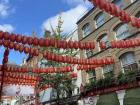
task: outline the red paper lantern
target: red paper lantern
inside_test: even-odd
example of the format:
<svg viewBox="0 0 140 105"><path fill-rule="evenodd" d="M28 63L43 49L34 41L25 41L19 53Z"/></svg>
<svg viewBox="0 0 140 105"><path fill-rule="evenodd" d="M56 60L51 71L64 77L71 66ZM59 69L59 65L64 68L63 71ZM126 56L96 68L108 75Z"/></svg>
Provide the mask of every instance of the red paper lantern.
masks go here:
<svg viewBox="0 0 140 105"><path fill-rule="evenodd" d="M4 43L2 42L4 41L0 40L0 46Z"/></svg>
<svg viewBox="0 0 140 105"><path fill-rule="evenodd" d="M39 54L39 50L38 49L34 49L34 56L38 56Z"/></svg>
<svg viewBox="0 0 140 105"><path fill-rule="evenodd" d="M53 59L52 58L52 54L49 52L48 51L47 58L49 60Z"/></svg>
<svg viewBox="0 0 140 105"><path fill-rule="evenodd" d="M90 46L90 49L94 49L95 47L94 43L93 42L89 42Z"/></svg>
<svg viewBox="0 0 140 105"><path fill-rule="evenodd" d="M43 52L43 57L46 58L48 54L48 52L46 51Z"/></svg>
<svg viewBox="0 0 140 105"><path fill-rule="evenodd" d="M9 45L9 48L12 49L14 48L14 43L12 41Z"/></svg>
<svg viewBox="0 0 140 105"><path fill-rule="evenodd" d="M17 52L20 48L20 45L19 44L15 44L14 47L14 48Z"/></svg>
<svg viewBox="0 0 140 105"><path fill-rule="evenodd" d="M106 46L104 42L100 42L100 48L102 49L106 49Z"/></svg>
<svg viewBox="0 0 140 105"><path fill-rule="evenodd" d="M20 53L22 53L24 49L24 46L22 45L20 45L19 50Z"/></svg>
<svg viewBox="0 0 140 105"><path fill-rule="evenodd" d="M33 44L33 38L32 37L28 37L27 41L28 39L27 43L30 45Z"/></svg>
<svg viewBox="0 0 140 105"><path fill-rule="evenodd" d="M75 41L73 46L76 50L77 49L79 48L79 44L78 41Z"/></svg>
<svg viewBox="0 0 140 105"><path fill-rule="evenodd" d="M2 34L4 35L3 36L5 40L9 40L9 34L10 33L6 32Z"/></svg>
<svg viewBox="0 0 140 105"><path fill-rule="evenodd" d="M4 32L0 31L0 39L4 38L3 37L3 33Z"/></svg>
<svg viewBox="0 0 140 105"><path fill-rule="evenodd" d="M45 40L42 38L39 39L39 44L40 46L44 46L45 44Z"/></svg>
<svg viewBox="0 0 140 105"><path fill-rule="evenodd" d="M34 39L33 37L33 43L35 46L39 44L39 40L35 37Z"/></svg>
<svg viewBox="0 0 140 105"><path fill-rule="evenodd" d="M69 40L68 43L69 48L71 48L72 49L74 45L73 41Z"/></svg>
<svg viewBox="0 0 140 105"><path fill-rule="evenodd" d="M56 40L56 46L57 48L61 48L61 42L58 40Z"/></svg>
<svg viewBox="0 0 140 105"><path fill-rule="evenodd" d="M26 36L22 36L22 43L25 44L27 43L28 39Z"/></svg>
<svg viewBox="0 0 140 105"><path fill-rule="evenodd" d="M4 47L9 47L10 43L8 40L3 40L3 43Z"/></svg>
<svg viewBox="0 0 140 105"><path fill-rule="evenodd" d="M8 61L8 57L6 55L3 60L3 64L7 63Z"/></svg>
<svg viewBox="0 0 140 105"><path fill-rule="evenodd" d="M11 34L10 36L10 40L14 42L16 39L16 35L15 34Z"/></svg>
<svg viewBox="0 0 140 105"><path fill-rule="evenodd" d="M24 39L22 39L23 37L19 35L16 35L16 40L15 38L16 42L22 43L20 42Z"/></svg>
<svg viewBox="0 0 140 105"><path fill-rule="evenodd" d="M25 46L24 49L24 51L27 55L29 53L30 49L29 48Z"/></svg>
<svg viewBox="0 0 140 105"><path fill-rule="evenodd" d="M45 45L47 48L50 44L50 39L46 38L45 41Z"/></svg>
<svg viewBox="0 0 140 105"><path fill-rule="evenodd" d="M90 42L85 42L86 50L89 50L90 48Z"/></svg>
<svg viewBox="0 0 140 105"><path fill-rule="evenodd" d="M50 44L53 48L55 46L56 42L57 41L53 38L51 39L50 40Z"/></svg>
<svg viewBox="0 0 140 105"><path fill-rule="evenodd" d="M35 55L35 49L33 48L31 48L29 52L29 53L31 56Z"/></svg>
<svg viewBox="0 0 140 105"><path fill-rule="evenodd" d="M83 47L83 43L79 41L78 43L79 45L79 49L81 49L82 51Z"/></svg>

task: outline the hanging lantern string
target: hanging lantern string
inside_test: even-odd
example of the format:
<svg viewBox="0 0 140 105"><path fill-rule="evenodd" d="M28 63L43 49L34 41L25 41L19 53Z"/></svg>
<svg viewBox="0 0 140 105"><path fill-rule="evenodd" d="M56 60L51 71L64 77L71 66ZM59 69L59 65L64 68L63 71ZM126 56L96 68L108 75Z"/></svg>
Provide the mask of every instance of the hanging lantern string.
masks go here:
<svg viewBox="0 0 140 105"><path fill-rule="evenodd" d="M1 70L2 71L1 74L1 79L0 92L0 100L1 102L2 93L4 81L5 70L7 69L8 57L9 53L9 49L7 48L5 48L5 50L2 63Z"/></svg>
<svg viewBox="0 0 140 105"><path fill-rule="evenodd" d="M120 40L111 41L111 48L132 48L140 46L140 38L132 38L134 39Z"/></svg>
<svg viewBox="0 0 140 105"><path fill-rule="evenodd" d="M43 53L41 52L38 52L40 51L36 48L33 48L25 46L24 46L21 44L16 43L8 41L9 40L0 40L0 45L4 45L2 46L7 47L10 49L13 49L20 52L25 52L25 53L30 55L33 56L37 56L40 54L38 53L42 53L43 55L44 58L48 58L46 59L49 60L59 62L73 64L89 65L102 65L104 64L109 65L114 63L114 59L110 57L106 58L100 58L102 59L97 58L99 59L95 58L88 59L80 58L80 59L69 56L66 56L58 55L48 51L44 51Z"/></svg>
<svg viewBox="0 0 140 105"><path fill-rule="evenodd" d="M6 72L5 75L5 77L17 78L22 79L28 80L32 80L36 81L40 79L34 76L31 76L27 74L21 74L20 72L20 74L8 72Z"/></svg>
<svg viewBox="0 0 140 105"><path fill-rule="evenodd" d="M4 80L4 84L15 85L22 85L35 86L35 83L37 83L33 81L29 81L25 80L27 81L20 79L22 80L16 80L11 78L7 78L7 76Z"/></svg>
<svg viewBox="0 0 140 105"><path fill-rule="evenodd" d="M31 80L38 81L42 79L40 78L35 75L31 75L27 74L29 72L23 72L19 71L23 68L22 67L15 67L15 69L13 65L12 68L11 67L7 65L7 68L11 68L12 69L9 69L5 70L5 77L17 78L27 80ZM72 72L70 73L69 73L72 78L76 78L76 74ZM35 68L34 72L34 73L36 73L38 72L35 72L36 70ZM28 68L24 68L24 69L28 70ZM0 67L1 69L1 64ZM14 69L14 73L13 71ZM7 70L8 70L8 71L7 72Z"/></svg>
<svg viewBox="0 0 140 105"><path fill-rule="evenodd" d="M24 86L28 86L35 87L35 83L14 83L5 81L4 84L7 85L13 85Z"/></svg>
<svg viewBox="0 0 140 105"><path fill-rule="evenodd" d="M12 83L17 83L15 82L19 83L17 82L21 83L19 82L24 83L36 83L36 81L32 80L19 79L17 79L9 77L6 77L5 76L4 81L8 81Z"/></svg>
<svg viewBox="0 0 140 105"><path fill-rule="evenodd" d="M103 67L105 65L78 65L77 68L77 70L82 70L89 71L94 70L99 67Z"/></svg>
<svg viewBox="0 0 140 105"><path fill-rule="evenodd" d="M0 31L0 39L9 40L11 42L15 42L25 44L37 46L44 47L53 47L57 48L70 49L80 49L82 50L86 49L84 50L94 49L95 47L95 46L94 42L89 42L91 41L87 42L71 41L72 40L68 41L64 40L60 40L52 38L39 38L41 39L34 37L23 36L18 34L17 35L15 34L11 34L7 32L4 32Z"/></svg>
<svg viewBox="0 0 140 105"><path fill-rule="evenodd" d="M107 1L108 0L88 0L92 3L94 4L92 5L99 7L100 9L105 11L111 15L112 15L119 18L122 22L126 23L130 23L133 27L140 28L140 19L134 16L130 16L125 10L119 9L121 8L116 5L112 3Z"/></svg>
<svg viewBox="0 0 140 105"><path fill-rule="evenodd" d="M61 73L72 72L73 70L74 69L70 66L64 67L54 67L40 68L29 68L25 67L27 68L23 67L19 66L20 67L8 65L7 66L8 69L4 71L14 73L15 72L22 73L26 73L30 72L35 73ZM0 66L0 72L1 70L1 64Z"/></svg>

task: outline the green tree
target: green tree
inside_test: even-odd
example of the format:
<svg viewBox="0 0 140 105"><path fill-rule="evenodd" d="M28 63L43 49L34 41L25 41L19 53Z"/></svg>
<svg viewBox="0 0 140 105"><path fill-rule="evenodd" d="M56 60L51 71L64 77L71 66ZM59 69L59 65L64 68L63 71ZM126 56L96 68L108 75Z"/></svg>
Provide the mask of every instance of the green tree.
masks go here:
<svg viewBox="0 0 140 105"><path fill-rule="evenodd" d="M48 85L49 85L53 86L52 91L52 93L57 101L57 105L59 105L59 100L62 98L67 97L71 97L72 95L72 91L73 91L75 86L74 85L72 82L72 79L69 73L55 73L51 74L41 73L43 74L39 74L39 78L40 77L42 78L39 83L39 86L37 87L41 87L47 84ZM66 35L62 35L62 28L61 30L63 22L61 18L61 16L59 16L58 21L58 25L54 31L53 27L52 30L53 34L48 37L54 38L58 40L62 39L65 40L67 36ZM43 51L47 50L47 51L55 53L55 54L64 55L74 56L77 53L73 53L74 50L72 49L63 50L59 48L51 47L47 48L46 47L42 48ZM44 67L62 67L69 66L69 64L63 63L52 61L46 59L46 62L44 62L41 64L46 66ZM44 35L45 38L49 36L45 35ZM51 97L53 97L52 95Z"/></svg>

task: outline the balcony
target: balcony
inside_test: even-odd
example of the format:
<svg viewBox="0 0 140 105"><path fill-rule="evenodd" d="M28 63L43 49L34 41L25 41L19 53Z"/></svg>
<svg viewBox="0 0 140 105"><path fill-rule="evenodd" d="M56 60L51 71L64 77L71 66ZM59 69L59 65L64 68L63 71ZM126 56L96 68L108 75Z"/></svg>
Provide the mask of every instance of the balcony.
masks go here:
<svg viewBox="0 0 140 105"><path fill-rule="evenodd" d="M123 66L123 69L126 74L134 70L138 70L138 64L137 63L133 63L128 65Z"/></svg>
<svg viewBox="0 0 140 105"><path fill-rule="evenodd" d="M109 93L125 89L128 89L140 87L140 71L131 71L127 72L127 74L125 74L121 72L118 76L119 77L114 78L110 77L107 77L103 79L97 80L89 84L88 84L84 87L84 91L82 92L82 96L84 97L88 97L98 95Z"/></svg>

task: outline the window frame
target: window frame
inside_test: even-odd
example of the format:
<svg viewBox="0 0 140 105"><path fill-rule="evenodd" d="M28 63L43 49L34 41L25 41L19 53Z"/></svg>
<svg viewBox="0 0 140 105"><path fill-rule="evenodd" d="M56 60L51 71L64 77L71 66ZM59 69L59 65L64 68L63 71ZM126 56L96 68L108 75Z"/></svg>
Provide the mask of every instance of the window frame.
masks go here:
<svg viewBox="0 0 140 105"><path fill-rule="evenodd" d="M93 56L93 51L91 50L86 50L85 53L87 58L89 58ZM89 54L89 55L88 56L88 54Z"/></svg>
<svg viewBox="0 0 140 105"><path fill-rule="evenodd" d="M106 65L102 68L103 72L103 75L104 77L109 76L113 76L114 64L110 65ZM107 68L107 70L104 69ZM109 69L110 67L110 71ZM105 73L105 71L106 71L106 72Z"/></svg>
<svg viewBox="0 0 140 105"><path fill-rule="evenodd" d="M129 26L126 24L120 24L118 25L114 28L115 36L117 40L121 40L125 39L130 36L131 36L129 29ZM125 26L126 27L124 27L124 26ZM125 28L125 31L124 29ZM126 31L126 29L127 29L127 30ZM122 32L122 30L123 30L123 31ZM121 33L120 34L120 32L121 32Z"/></svg>
<svg viewBox="0 0 140 105"><path fill-rule="evenodd" d="M122 0L113 0L112 3L113 3L119 7L119 8L123 9L124 7L124 1Z"/></svg>
<svg viewBox="0 0 140 105"><path fill-rule="evenodd" d="M90 34L91 32L91 30L90 23L86 23L82 28L83 37L84 37Z"/></svg>
<svg viewBox="0 0 140 105"><path fill-rule="evenodd" d="M105 49L101 49L100 46L100 42L104 42L106 46L107 49L110 45L108 35L109 34L105 33L103 34L97 39L99 50L100 51L104 50ZM105 37L108 37L106 39L108 40L104 41Z"/></svg>
<svg viewBox="0 0 140 105"><path fill-rule="evenodd" d="M89 76L88 80L91 80L95 81L96 79L96 71L95 70L91 70L87 72L88 74L88 78ZM91 75L92 75L92 76L91 77Z"/></svg>
<svg viewBox="0 0 140 105"><path fill-rule="evenodd" d="M137 65L136 58L135 58L135 53L134 52L127 52L123 54L119 57L120 63L121 63L121 68L122 68L123 72L128 72L128 71L132 71L134 69L134 65L136 69L138 69L138 64ZM131 62L127 62L130 61L130 59L128 58L128 55L132 55L131 59L133 59L133 60L131 60ZM127 63L124 64L124 59L126 59L126 61ZM129 59L129 60L128 59Z"/></svg>
<svg viewBox="0 0 140 105"><path fill-rule="evenodd" d="M98 28L104 24L105 22L105 14L103 12L99 12L101 13L98 13L94 20L95 20L95 24L96 28ZM98 22L99 19L101 20L99 21ZM101 19L99 18L101 17Z"/></svg>

